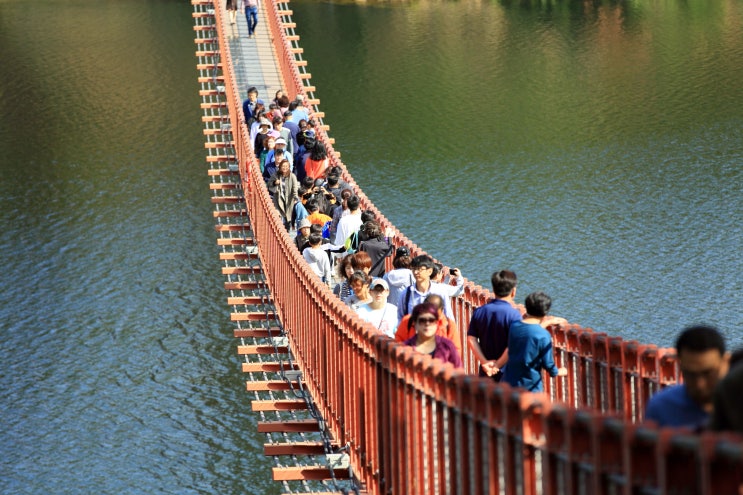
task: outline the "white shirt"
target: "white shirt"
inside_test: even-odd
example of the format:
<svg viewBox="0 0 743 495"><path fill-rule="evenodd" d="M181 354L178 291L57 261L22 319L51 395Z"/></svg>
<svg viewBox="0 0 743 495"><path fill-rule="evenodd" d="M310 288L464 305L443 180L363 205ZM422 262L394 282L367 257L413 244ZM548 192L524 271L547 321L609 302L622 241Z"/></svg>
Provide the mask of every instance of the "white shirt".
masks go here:
<svg viewBox="0 0 743 495"><path fill-rule="evenodd" d="M320 247L313 248L311 247L306 247L302 253L304 258L307 262L312 270L317 274L324 283L329 284L332 277L332 272L327 252Z"/></svg>
<svg viewBox="0 0 743 495"><path fill-rule="evenodd" d="M444 314L449 318L454 319L453 313L450 300L450 290L448 287L456 288L440 283L434 282L430 282L430 286L428 291L423 293L418 290L415 283L403 290L400 294L398 304L398 318L401 319L407 314L411 313L414 306L423 302L429 294L435 294L440 296L444 302ZM408 300L407 308L404 302ZM408 296L408 291L411 294Z"/></svg>
<svg viewBox="0 0 743 495"><path fill-rule="evenodd" d="M397 306L386 302L382 309L373 310L368 303L358 307L356 311L363 320L370 323L381 332L393 339L399 322L397 316Z"/></svg>
<svg viewBox="0 0 743 495"><path fill-rule="evenodd" d="M333 243L337 246L343 246L347 238L353 233L358 231L362 224L361 215L361 211L357 209L357 213L344 216L339 220L336 232L336 236Z"/></svg>

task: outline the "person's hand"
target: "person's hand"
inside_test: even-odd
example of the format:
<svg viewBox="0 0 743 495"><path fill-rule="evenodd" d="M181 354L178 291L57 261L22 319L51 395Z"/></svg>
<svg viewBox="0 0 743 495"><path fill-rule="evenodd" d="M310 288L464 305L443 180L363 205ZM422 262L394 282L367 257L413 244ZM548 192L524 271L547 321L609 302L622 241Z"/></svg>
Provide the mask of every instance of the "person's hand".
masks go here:
<svg viewBox="0 0 743 495"><path fill-rule="evenodd" d="M568 325L568 321L564 318L550 315L545 315L547 316L543 317L540 324L545 328L552 325Z"/></svg>
<svg viewBox="0 0 743 495"><path fill-rule="evenodd" d="M557 376L567 376L568 372L567 368L563 367L559 367Z"/></svg>
<svg viewBox="0 0 743 495"><path fill-rule="evenodd" d="M482 366L483 371L485 372L487 376L492 376L498 373L501 370L496 366L496 362L495 360L491 360L489 361L483 362L481 366Z"/></svg>

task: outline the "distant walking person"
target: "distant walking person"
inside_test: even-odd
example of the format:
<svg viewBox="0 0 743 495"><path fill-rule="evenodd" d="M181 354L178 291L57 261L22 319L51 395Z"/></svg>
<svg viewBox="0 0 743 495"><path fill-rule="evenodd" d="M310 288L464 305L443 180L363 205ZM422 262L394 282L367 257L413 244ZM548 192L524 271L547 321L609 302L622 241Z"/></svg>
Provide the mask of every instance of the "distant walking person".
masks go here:
<svg viewBox="0 0 743 495"><path fill-rule="evenodd" d="M242 0L246 17L248 28L248 37L250 38L254 35L255 31L258 21L258 7L257 0Z"/></svg>
<svg viewBox="0 0 743 495"><path fill-rule="evenodd" d="M236 24L237 3L236 5L237 0L226 0L226 10L228 11L230 20L230 24Z"/></svg>

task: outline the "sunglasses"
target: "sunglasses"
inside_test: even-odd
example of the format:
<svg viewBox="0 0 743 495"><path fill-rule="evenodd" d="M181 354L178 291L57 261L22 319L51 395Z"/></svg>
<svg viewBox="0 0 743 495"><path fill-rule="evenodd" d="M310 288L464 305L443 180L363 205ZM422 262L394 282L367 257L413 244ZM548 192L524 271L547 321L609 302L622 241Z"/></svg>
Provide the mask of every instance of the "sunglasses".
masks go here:
<svg viewBox="0 0 743 495"><path fill-rule="evenodd" d="M418 318L416 322L424 325L433 324L437 322L437 319L433 318Z"/></svg>

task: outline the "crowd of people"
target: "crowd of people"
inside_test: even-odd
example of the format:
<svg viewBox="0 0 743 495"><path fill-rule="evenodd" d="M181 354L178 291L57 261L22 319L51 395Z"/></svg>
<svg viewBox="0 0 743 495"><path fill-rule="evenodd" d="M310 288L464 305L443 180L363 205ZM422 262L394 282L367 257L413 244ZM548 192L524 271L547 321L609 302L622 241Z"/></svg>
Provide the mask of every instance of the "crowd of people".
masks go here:
<svg viewBox="0 0 743 495"><path fill-rule="evenodd" d="M373 211L363 211L356 193L342 180L342 169L331 166L324 144L316 139L315 124L300 98L291 101L279 90L268 107L259 99L256 88L250 87L243 109L262 174L277 210L288 232L296 230L295 245L315 274L343 301L380 332L423 353L461 367L464 342L479 364L479 375L532 391L542 391L544 374L554 377L567 375L567 370L555 364L548 326L567 323L564 319L550 315L551 298L542 291L529 294L522 305L516 303L517 275L511 270L496 271L491 278L494 298L474 311L463 341L452 311L451 299L462 294L464 279L456 268L448 271L426 254L413 257L405 246L394 248L388 233L383 233ZM743 357L743 351L730 355L718 330L708 326L695 326L682 331L675 346L684 383L663 389L652 397L647 406L646 419L660 425L693 429L711 428L743 432L743 365L728 373L732 365ZM385 260L392 256L392 269L387 272Z"/></svg>

